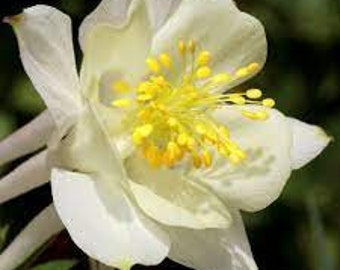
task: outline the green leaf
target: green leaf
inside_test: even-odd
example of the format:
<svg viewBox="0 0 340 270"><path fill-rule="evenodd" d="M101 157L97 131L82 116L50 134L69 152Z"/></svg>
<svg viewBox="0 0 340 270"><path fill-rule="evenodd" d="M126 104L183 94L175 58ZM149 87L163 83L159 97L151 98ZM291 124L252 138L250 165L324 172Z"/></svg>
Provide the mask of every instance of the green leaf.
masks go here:
<svg viewBox="0 0 340 270"><path fill-rule="evenodd" d="M55 261L54 261L42 264L30 269L31 270L70 270L76 263L76 261L72 260L57 260Z"/></svg>
<svg viewBox="0 0 340 270"><path fill-rule="evenodd" d="M315 269L330 270L335 270L335 263L331 255L329 247L327 244L328 240L324 227L320 212L319 211L315 197L312 193L307 198L307 208L309 215L311 230L312 233L311 238L311 246L313 250L313 256L315 261L314 265Z"/></svg>

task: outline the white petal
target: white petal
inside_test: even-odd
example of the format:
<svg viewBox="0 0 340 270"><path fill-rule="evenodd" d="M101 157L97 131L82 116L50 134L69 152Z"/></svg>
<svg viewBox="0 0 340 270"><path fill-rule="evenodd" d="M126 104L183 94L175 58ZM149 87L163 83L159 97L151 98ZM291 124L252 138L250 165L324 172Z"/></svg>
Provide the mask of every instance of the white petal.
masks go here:
<svg viewBox="0 0 340 270"><path fill-rule="evenodd" d="M91 14L86 17L80 27L79 34L79 40L82 48L84 48L85 44L87 38L90 33L97 25L106 24L112 25L118 27L122 25L126 21L128 9L131 2L131 0L102 0L98 6ZM164 1L154 0L143 0L146 2L149 12L150 20L154 31L158 30L174 12L182 0L168 0Z"/></svg>
<svg viewBox="0 0 340 270"><path fill-rule="evenodd" d="M133 84L139 81L145 72L145 60L150 50L151 38L151 32L148 14L144 1L140 0L134 0L129 7L127 15L123 15L126 19L123 24L118 27L117 25L108 23L105 14L103 21L100 17L102 13L106 13L113 18L115 12L113 7L117 5L118 1L113 1L103 2L88 20L94 23L86 23L82 31L84 58L81 75L82 85L88 98L96 100L98 96L98 85L101 78L104 74L112 73L121 79ZM112 5L112 9L107 9L106 5ZM123 4L125 9L125 2Z"/></svg>
<svg viewBox="0 0 340 270"><path fill-rule="evenodd" d="M304 123L296 119L288 118L289 124L291 127L293 139L293 142L291 150L292 166L293 169L299 169L318 156L331 140L331 139L320 127Z"/></svg>
<svg viewBox="0 0 340 270"><path fill-rule="evenodd" d="M154 169L148 163L141 155L135 154L126 161L126 169L130 180L131 189L136 199L139 206L150 216L159 222L172 226L180 226L198 229L207 228L224 228L230 226L231 217L225 205L216 197L206 189L186 179L181 170L160 168Z"/></svg>
<svg viewBox="0 0 340 270"><path fill-rule="evenodd" d="M181 1L182 0L168 0L164 1L154 0L146 0L150 14L150 18L151 22L154 32L157 32L164 24L171 15L175 12L179 5Z"/></svg>
<svg viewBox="0 0 340 270"><path fill-rule="evenodd" d="M196 179L213 189L217 194L229 204L236 208L248 211L256 211L264 208L274 201L280 194L291 172L290 159L291 135L290 129L285 117L276 110L268 110L271 116L266 120L251 120L243 117L239 111L237 106L225 106L224 108L217 110L214 114L217 120L225 125L230 131L231 137L247 154L247 158L240 165L232 165L222 156L216 154L216 159L211 169L206 171L196 171ZM244 106L243 109L248 108L248 110L256 109L256 107Z"/></svg>
<svg viewBox="0 0 340 270"><path fill-rule="evenodd" d="M188 0L183 0L172 16L168 20L156 35L153 42L153 54L157 54L164 51L166 52L173 51L173 48L177 49L177 42L180 40L196 40L200 48L210 51L213 58L212 66L215 72L228 72L233 73L238 69L256 61L261 67L264 64L267 53L267 46L265 34L262 24L258 20L251 16L238 10L233 0L196 1Z"/></svg>
<svg viewBox="0 0 340 270"><path fill-rule="evenodd" d="M114 185L110 182L104 182L103 179L93 178L87 175L78 173L73 173L61 170L53 170L52 175L52 189L54 201L58 212L62 220L75 243L86 253L91 257L105 264L122 269L137 263L148 265L159 264L167 255L169 247L169 243L166 235L153 224L142 217L133 206L130 200L121 186Z"/></svg>
<svg viewBox="0 0 340 270"><path fill-rule="evenodd" d="M47 155L46 150L34 156L19 166L14 170L0 180L0 204L18 196L35 188L40 186L49 181L50 170L47 164Z"/></svg>
<svg viewBox="0 0 340 270"><path fill-rule="evenodd" d="M99 103L94 103L96 104L91 104L92 110L96 115L97 119L101 122L101 126L103 130L105 130L106 137L110 144L115 146L117 154L121 160L123 160L133 153L135 147L131 139L131 134L126 129L124 125L122 125L122 121L126 115L124 111L113 109L115 108L105 106Z"/></svg>
<svg viewBox="0 0 340 270"><path fill-rule="evenodd" d="M172 244L169 256L169 258L186 266L198 270L254 270L258 269L252 256L246 234L240 214L235 211L232 216L233 218L233 223L231 227L227 229L194 230L178 228L169 228L168 232L170 236Z"/></svg>
<svg viewBox="0 0 340 270"><path fill-rule="evenodd" d="M102 176L109 177L111 181L118 184L124 182L125 178L125 173L122 162L120 158L117 150L114 144L112 144L102 124L100 119L97 118L97 113L94 108L88 108L82 113L75 126L69 133L66 138L62 140L55 151L49 153L52 163L61 167L66 168L72 171L76 171L90 173Z"/></svg>
<svg viewBox="0 0 340 270"><path fill-rule="evenodd" d="M46 242L54 235L61 231L64 228L58 217L56 213L53 204L45 209L30 222L0 255L0 270L11 270L15 269L37 250L41 246Z"/></svg>
<svg viewBox="0 0 340 270"><path fill-rule="evenodd" d="M37 150L45 145L54 128L54 124L50 114L47 110L41 114L29 123L5 139L0 142L0 166L8 162Z"/></svg>
<svg viewBox="0 0 340 270"><path fill-rule="evenodd" d="M58 126L63 128L68 125L68 117L72 117L78 113L81 105L79 87L79 82L77 74L73 47L71 23L69 17L56 9L48 6L38 5L27 9L21 14L7 20L12 24L18 40L21 58L25 69L35 87L44 100Z"/></svg>
<svg viewBox="0 0 340 270"><path fill-rule="evenodd" d="M79 42L83 51L87 40L96 26L101 25L112 25L117 27L121 25L125 22L127 18L127 14L128 10L131 0L102 0L95 10L85 18L81 25L79 29Z"/></svg>

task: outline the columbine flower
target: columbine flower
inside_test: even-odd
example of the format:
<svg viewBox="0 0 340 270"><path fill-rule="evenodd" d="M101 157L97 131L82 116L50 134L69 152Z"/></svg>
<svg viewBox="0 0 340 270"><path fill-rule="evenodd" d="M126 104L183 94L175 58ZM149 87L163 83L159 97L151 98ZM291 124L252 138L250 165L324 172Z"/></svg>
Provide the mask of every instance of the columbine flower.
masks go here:
<svg viewBox="0 0 340 270"><path fill-rule="evenodd" d="M65 226L75 243L91 257L107 265L125 269L137 263L148 265L157 264L167 257L195 269L256 269L246 237L239 211L257 211L271 204L279 195L292 170L299 168L317 156L330 140L321 129L284 116L273 108L275 101L263 96L261 89L250 89L241 93L224 92L254 75L261 69L266 57L266 41L262 26L256 19L239 11L231 0L200 1L188 0L138 0L132 1L104 0L97 9L86 18L80 29L80 43L84 56L79 80L75 65L69 18L54 8L40 5L25 10L22 14L4 19L13 26L18 39L22 61L28 75L49 109L31 123L2 142L0 146L2 164L48 145L46 150L33 157L3 179L0 184L1 201L6 201L46 182L51 179L53 203L32 221L9 246L0 257L0 269L13 269L35 249Z"/></svg>

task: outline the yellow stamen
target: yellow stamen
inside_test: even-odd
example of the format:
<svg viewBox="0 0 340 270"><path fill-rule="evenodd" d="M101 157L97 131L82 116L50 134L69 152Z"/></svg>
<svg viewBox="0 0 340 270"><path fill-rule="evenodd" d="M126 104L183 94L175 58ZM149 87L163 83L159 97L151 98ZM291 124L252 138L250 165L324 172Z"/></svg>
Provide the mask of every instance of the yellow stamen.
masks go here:
<svg viewBox="0 0 340 270"><path fill-rule="evenodd" d="M172 61L171 57L167 54L166 53L162 53L159 57L159 61L162 65L164 67L167 69L171 69L172 67Z"/></svg>
<svg viewBox="0 0 340 270"><path fill-rule="evenodd" d="M150 58L152 57L148 58L147 57L146 63L150 71L156 74L158 74L159 73L161 69L159 64L157 60L154 58Z"/></svg>
<svg viewBox="0 0 340 270"><path fill-rule="evenodd" d="M213 82L217 84L224 84L230 82L232 79L230 75L226 73L222 73L215 75L212 79Z"/></svg>
<svg viewBox="0 0 340 270"><path fill-rule="evenodd" d="M268 117L269 116L267 112L265 111L250 112L248 111L242 111L242 115L252 120L266 120Z"/></svg>
<svg viewBox="0 0 340 270"><path fill-rule="evenodd" d="M241 93L221 93L222 88L228 89L235 80L247 77L258 71L261 66L256 62L237 69L235 73L214 73L210 66L211 58L210 52L205 50L198 51L199 46L192 40L185 42L181 40L178 44L178 55L174 59L169 53L160 53L157 58L150 57L145 60L150 72L147 77L136 86L134 99L120 99L112 101L112 106L119 107L126 107L132 104L125 122L131 132L132 139L152 167L172 167L181 162L191 161L194 168L207 168L212 166L214 155L221 155L232 164L238 164L246 158L246 154L234 140L230 130L213 118L211 112L225 104L239 106L228 106L250 120L264 120L268 118L271 111L264 107L272 108L276 102L269 98L262 99L262 91L258 89L251 89ZM116 81L112 87L114 91L125 92L131 90L130 86L124 81ZM251 110L243 105L247 104L257 105Z"/></svg>
<svg viewBox="0 0 340 270"><path fill-rule="evenodd" d="M188 135L189 134L184 133L180 133L177 138L177 141L178 145L182 146L186 146L188 143L190 139Z"/></svg>
<svg viewBox="0 0 340 270"><path fill-rule="evenodd" d="M206 150L205 149L202 153L202 157L201 155L203 165L206 167L210 167L212 164L212 157L210 153Z"/></svg>
<svg viewBox="0 0 340 270"><path fill-rule="evenodd" d="M195 168L197 169L201 167L202 163L202 161L200 157L197 153L194 152L191 157L192 157L192 162Z"/></svg>
<svg viewBox="0 0 340 270"><path fill-rule="evenodd" d="M260 68L260 65L258 63L254 62L254 63L249 64L247 68L248 70L248 72L253 73L257 72Z"/></svg>
<svg viewBox="0 0 340 270"><path fill-rule="evenodd" d="M118 100L114 100L111 104L112 106L120 108L127 107L131 105L132 103L133 102L129 99L116 99Z"/></svg>
<svg viewBox="0 0 340 270"><path fill-rule="evenodd" d="M248 91L247 89L246 95L248 98L253 99L257 99L261 97L262 95L262 91L259 89L249 89Z"/></svg>
<svg viewBox="0 0 340 270"><path fill-rule="evenodd" d="M183 57L185 55L186 51L186 46L184 41L180 40L178 43L178 51L180 55L181 56Z"/></svg>
<svg viewBox="0 0 340 270"><path fill-rule="evenodd" d="M187 48L188 46L188 51L193 54L194 53L196 48L196 44L194 40L190 40L188 43Z"/></svg>
<svg viewBox="0 0 340 270"><path fill-rule="evenodd" d="M152 95L148 94L141 94L137 96L137 100L139 101L143 101L142 102L151 100L153 97Z"/></svg>
<svg viewBox="0 0 340 270"><path fill-rule="evenodd" d="M270 108L274 107L275 105L275 101L273 99L269 98L265 99L262 101L263 106Z"/></svg>
<svg viewBox="0 0 340 270"><path fill-rule="evenodd" d="M211 74L212 72L210 68L206 66L202 66L204 67L199 68L196 73L197 78L201 79L208 78Z"/></svg>
<svg viewBox="0 0 340 270"><path fill-rule="evenodd" d="M246 102L245 98L239 95L234 94L236 95L230 97L230 101L233 103L237 104L238 105L244 105Z"/></svg>
<svg viewBox="0 0 340 270"><path fill-rule="evenodd" d="M196 125L195 128L197 133L202 135L206 134L207 130L206 126L204 124L200 123Z"/></svg>
<svg viewBox="0 0 340 270"><path fill-rule="evenodd" d="M211 60L211 56L210 52L206 51L201 51L199 55L197 61L198 66L205 66L209 64Z"/></svg>
<svg viewBox="0 0 340 270"><path fill-rule="evenodd" d="M239 78L243 78L249 76L250 73L247 68L241 68L237 70L236 73L236 77Z"/></svg>
<svg viewBox="0 0 340 270"><path fill-rule="evenodd" d="M146 125L140 126L136 128L135 129L133 133L133 140L136 145L139 145L143 140L144 139L148 137L152 133L153 129L153 125L149 124L144 124Z"/></svg>
<svg viewBox="0 0 340 270"><path fill-rule="evenodd" d="M125 93L130 91L131 89L128 83L124 81L117 81L112 84L112 90L116 92Z"/></svg>

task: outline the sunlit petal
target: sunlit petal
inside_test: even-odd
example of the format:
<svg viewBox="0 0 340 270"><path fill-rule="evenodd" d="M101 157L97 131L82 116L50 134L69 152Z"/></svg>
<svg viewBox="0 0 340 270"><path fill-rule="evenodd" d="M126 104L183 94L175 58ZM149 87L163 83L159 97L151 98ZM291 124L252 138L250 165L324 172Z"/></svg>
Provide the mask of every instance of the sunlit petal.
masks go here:
<svg viewBox="0 0 340 270"><path fill-rule="evenodd" d="M233 210L233 223L231 227L227 229L218 229L196 230L177 228L169 228L168 231L172 242L172 246L170 251L169 258L186 266L198 270L204 270L208 269L219 270L256 270L257 267L252 256L247 237L240 214Z"/></svg>
<svg viewBox="0 0 340 270"><path fill-rule="evenodd" d="M318 156L331 140L331 138L319 127L312 125L307 124L300 121L292 118L288 118L289 124L291 126L293 139L293 144L291 149L292 167L294 169L299 169Z"/></svg>
<svg viewBox="0 0 340 270"><path fill-rule="evenodd" d="M80 109L81 105L79 86L79 82L77 74L72 39L72 35L71 22L69 17L56 9L45 5L39 5L25 9L23 13L8 19L13 27L17 37L19 45L21 59L27 73L36 89L44 100L58 126L63 129L68 126L71 118L77 114Z"/></svg>
<svg viewBox="0 0 340 270"><path fill-rule="evenodd" d="M181 170L172 169L152 168L145 159L136 154L128 159L126 163L126 168L130 179L131 189L136 199L139 206L149 215L156 220L167 225L176 226L181 226L198 229L207 228L224 228L230 226L231 218L229 212L224 204L213 194L203 187L201 187L193 182L188 181Z"/></svg>
<svg viewBox="0 0 340 270"><path fill-rule="evenodd" d="M248 65L252 63L258 63L258 71L262 67L265 61L267 53L267 44L264 30L262 25L258 20L251 16L240 11L232 0L198 1L184 0L156 35L153 41L153 54L158 54L161 52L169 52L173 51L172 47L180 40L188 40L192 39L196 41L199 47L210 52L212 56L212 67L215 72L227 72L233 75L240 68ZM240 83L244 80L249 78L249 75L234 82L229 87Z"/></svg>
<svg viewBox="0 0 340 270"><path fill-rule="evenodd" d="M107 12L105 1L101 4L89 20L96 23L88 23L84 26L83 35L83 45L84 57L81 74L82 87L85 94L90 100L98 100L100 82L103 76L108 77L111 73L115 75L112 81L112 85L117 80L123 80L133 84L139 81L145 70L145 60L150 49L151 39L151 30L146 6L143 0L134 0L129 7L125 22L119 27L114 24L104 23L100 23L102 19L96 18L101 14ZM108 4L115 6L119 1L109 1ZM112 8L107 10L114 12ZM108 16L115 16L110 13Z"/></svg>
<svg viewBox="0 0 340 270"><path fill-rule="evenodd" d="M58 212L62 220L75 243L85 252L91 257L105 264L122 269L128 269L127 266L131 266L137 263L148 265L158 264L167 256L169 245L167 237L157 226L144 218L138 212L134 207L122 187L103 180L96 177L92 178L88 175L77 173L73 173L61 170L53 170L52 177L52 188L54 201Z"/></svg>
<svg viewBox="0 0 340 270"><path fill-rule="evenodd" d="M284 115L275 110L268 110L270 117L266 120L252 120L245 117L234 107L225 106L214 113L214 116L230 130L231 137L245 151L247 155L246 159L235 165L227 162L225 158L220 155L216 156L216 160L210 169L196 172L194 178L213 189L216 193L228 203L237 208L249 211L256 211L264 208L274 201L280 194L291 173L290 157L291 137L291 131ZM256 109L256 107L244 106L249 110Z"/></svg>

